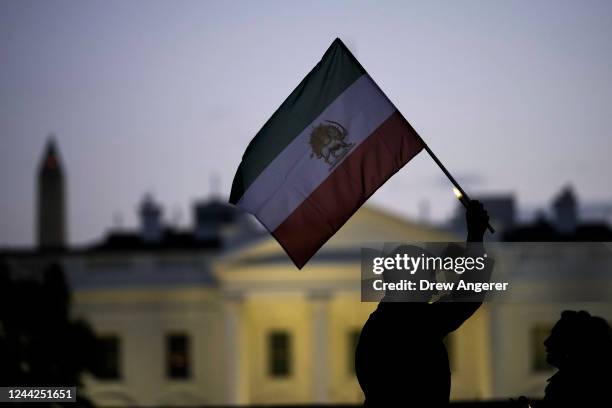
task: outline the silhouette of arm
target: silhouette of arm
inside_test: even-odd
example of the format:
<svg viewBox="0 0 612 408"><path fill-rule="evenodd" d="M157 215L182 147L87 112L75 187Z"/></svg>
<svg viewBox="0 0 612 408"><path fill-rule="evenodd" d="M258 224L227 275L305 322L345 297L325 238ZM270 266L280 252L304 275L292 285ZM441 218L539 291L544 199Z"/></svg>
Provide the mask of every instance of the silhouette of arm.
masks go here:
<svg viewBox="0 0 612 408"><path fill-rule="evenodd" d="M455 290L437 302L430 305L432 307L433 317L438 323L440 328L441 334L445 335L457 329L478 310L482 303L487 292L483 291L479 293L469 292L466 294ZM466 272L462 278L465 281L482 282L487 282L490 278L494 263L492 259L485 260L485 268L481 271L474 271Z"/></svg>
<svg viewBox="0 0 612 408"><path fill-rule="evenodd" d="M432 305L433 317L439 323L441 332L445 335L455 330L477 311L486 295L485 291L478 293L471 292L463 293L455 290ZM479 201L473 200L468 203L466 211L467 236L465 249L457 251L457 247L449 246L448 252L455 252L456 255L474 257L484 257L485 253L483 239L489 220L487 212ZM465 281L474 282L489 282L494 263L492 259L486 258L485 267L480 271L475 269L467 272L460 277Z"/></svg>

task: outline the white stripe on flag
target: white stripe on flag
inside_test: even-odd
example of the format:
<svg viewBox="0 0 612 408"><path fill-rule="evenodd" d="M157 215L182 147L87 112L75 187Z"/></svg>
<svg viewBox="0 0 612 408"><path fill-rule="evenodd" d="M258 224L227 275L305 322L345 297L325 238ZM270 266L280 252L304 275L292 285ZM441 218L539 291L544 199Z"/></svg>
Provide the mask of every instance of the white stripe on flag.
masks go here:
<svg viewBox="0 0 612 408"><path fill-rule="evenodd" d="M250 186L238 203L238 206L255 215L270 232L274 230L331 174L330 165L322 159L311 158L312 151L309 142L312 129L327 120L338 122L348 130L347 143L354 143L350 151L334 168L350 155L353 150L380 126L396 109L393 105L368 75L363 75L340 95L274 159Z"/></svg>

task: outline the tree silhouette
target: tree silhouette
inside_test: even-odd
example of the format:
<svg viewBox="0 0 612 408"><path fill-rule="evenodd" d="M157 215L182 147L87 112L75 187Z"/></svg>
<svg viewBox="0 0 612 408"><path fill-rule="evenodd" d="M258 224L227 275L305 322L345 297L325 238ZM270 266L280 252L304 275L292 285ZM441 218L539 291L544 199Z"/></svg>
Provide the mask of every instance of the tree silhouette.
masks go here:
<svg viewBox="0 0 612 408"><path fill-rule="evenodd" d="M70 292L61 266L55 262L45 268L40 279L17 279L6 262L0 260L0 385L22 387L32 386L47 387L72 386L83 387L80 379L82 374L87 371L94 373L99 365L96 360L97 342L91 329L84 321L70 319ZM80 394L76 394L80 406L91 406L90 402Z"/></svg>

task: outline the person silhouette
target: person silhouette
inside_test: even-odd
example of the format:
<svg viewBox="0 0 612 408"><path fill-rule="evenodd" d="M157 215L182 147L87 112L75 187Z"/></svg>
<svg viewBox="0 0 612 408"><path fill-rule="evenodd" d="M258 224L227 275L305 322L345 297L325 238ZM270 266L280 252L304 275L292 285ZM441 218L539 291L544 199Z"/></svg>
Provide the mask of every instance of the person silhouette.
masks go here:
<svg viewBox="0 0 612 408"><path fill-rule="evenodd" d="M547 354L547 363L559 370L549 380L543 400L530 403L524 396L519 399L520 404L514 406L542 408L573 407L612 407L612 375L610 371L612 367L612 333L609 325L603 318L592 316L586 311L567 311L562 312L560 320L556 323L549 336L544 342Z"/></svg>
<svg viewBox="0 0 612 408"><path fill-rule="evenodd" d="M447 351L443 342L446 335L455 330L481 306L482 298L470 298L469 302L448 302L440 300L431 303L432 292L426 292L419 298L395 299L388 292L370 316L363 328L357 345L355 357L355 366L357 378L365 396L364 407L404 406L409 407L444 407L449 404L450 388L450 369ZM467 205L466 216L468 234L467 239L469 252L484 254L483 238L489 218L482 204L477 201L472 201ZM487 259L487 268L489 276L493 260ZM399 248L409 253L413 252L413 248Z"/></svg>

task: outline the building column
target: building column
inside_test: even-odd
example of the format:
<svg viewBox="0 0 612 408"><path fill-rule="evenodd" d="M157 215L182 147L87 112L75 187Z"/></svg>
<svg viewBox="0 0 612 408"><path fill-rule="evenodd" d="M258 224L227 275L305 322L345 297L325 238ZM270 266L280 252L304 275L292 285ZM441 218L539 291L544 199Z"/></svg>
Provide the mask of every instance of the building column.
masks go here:
<svg viewBox="0 0 612 408"><path fill-rule="evenodd" d="M312 341L313 347L312 373L313 403L325 403L329 402L329 382L330 376L329 351L329 292L316 292L309 295L312 307L312 331L313 337Z"/></svg>
<svg viewBox="0 0 612 408"><path fill-rule="evenodd" d="M245 344L242 340L245 335L243 325L244 302L241 294L228 294L224 300L223 312L224 324L224 342L225 391L224 400L224 405L244 405L248 404L248 362L245 357L248 356L248 350L244 350Z"/></svg>

